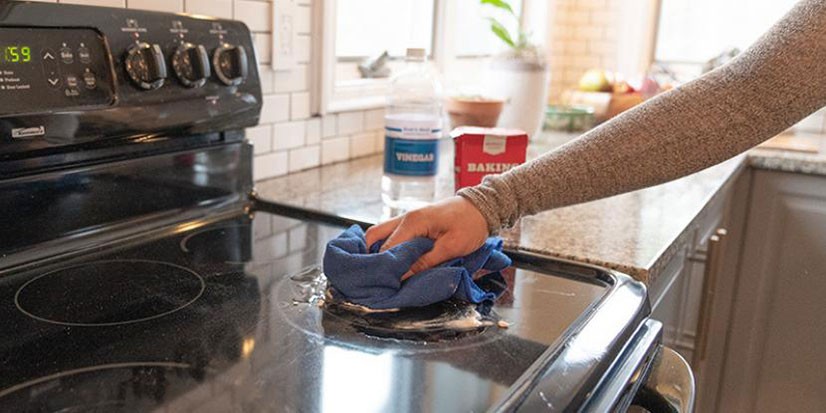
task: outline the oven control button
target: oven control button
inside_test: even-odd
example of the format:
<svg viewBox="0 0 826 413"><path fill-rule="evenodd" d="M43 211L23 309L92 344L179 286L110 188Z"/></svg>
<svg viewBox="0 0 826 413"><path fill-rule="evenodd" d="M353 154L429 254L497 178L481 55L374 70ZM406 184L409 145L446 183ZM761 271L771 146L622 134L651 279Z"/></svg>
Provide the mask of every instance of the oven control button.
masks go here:
<svg viewBox="0 0 826 413"><path fill-rule="evenodd" d="M65 64L69 64L73 63L74 59L74 55L72 51L69 47L64 46L60 50L59 54L61 59Z"/></svg>
<svg viewBox="0 0 826 413"><path fill-rule="evenodd" d="M224 43L215 50L213 57L213 67L218 78L225 84L231 86L240 85L246 77L248 72L248 60L246 52L243 46L237 46Z"/></svg>
<svg viewBox="0 0 826 413"><path fill-rule="evenodd" d="M89 89L95 89L97 85L97 79L94 73L87 69L83 76L84 83L86 88Z"/></svg>
<svg viewBox="0 0 826 413"><path fill-rule="evenodd" d="M211 74L208 54L205 48L201 45L195 45L191 43L182 43L176 50L172 57L172 64L173 70L181 83L188 87L200 87L204 85L207 79Z"/></svg>
<svg viewBox="0 0 826 413"><path fill-rule="evenodd" d="M166 64L160 47L156 44L151 45L147 43L138 43L130 48L127 52L125 59L125 66L127 73L134 84L143 89L150 90L160 88L164 83L167 73Z"/></svg>
<svg viewBox="0 0 826 413"><path fill-rule="evenodd" d="M91 63L92 58L91 57L91 53L89 49L83 45L81 45L77 52L80 62L87 64Z"/></svg>

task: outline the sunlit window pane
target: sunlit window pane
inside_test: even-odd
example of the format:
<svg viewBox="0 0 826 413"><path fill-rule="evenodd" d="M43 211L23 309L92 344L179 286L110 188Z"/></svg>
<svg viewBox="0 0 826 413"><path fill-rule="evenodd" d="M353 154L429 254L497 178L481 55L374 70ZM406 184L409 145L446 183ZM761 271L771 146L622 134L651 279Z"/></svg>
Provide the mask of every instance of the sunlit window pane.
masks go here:
<svg viewBox="0 0 826 413"><path fill-rule="evenodd" d="M487 5L483 5L477 0L459 0L456 5L458 18L455 25L450 28L455 32L457 56L481 56L494 54L508 49L505 43L493 34L490 29L490 23L487 17L494 17L507 28L515 42L518 37L518 20L506 11ZM509 1L517 17L520 13L522 1Z"/></svg>
<svg viewBox="0 0 826 413"><path fill-rule="evenodd" d="M704 62L718 55L727 48L736 47L743 50L755 41L791 8L798 0L662 0L655 60L671 62Z"/></svg>
<svg viewBox="0 0 826 413"><path fill-rule="evenodd" d="M338 0L336 7L336 35L335 49L336 57L363 57L376 55L386 50L393 56L404 56L406 49L412 47L426 49L429 54L433 42L434 0Z"/></svg>

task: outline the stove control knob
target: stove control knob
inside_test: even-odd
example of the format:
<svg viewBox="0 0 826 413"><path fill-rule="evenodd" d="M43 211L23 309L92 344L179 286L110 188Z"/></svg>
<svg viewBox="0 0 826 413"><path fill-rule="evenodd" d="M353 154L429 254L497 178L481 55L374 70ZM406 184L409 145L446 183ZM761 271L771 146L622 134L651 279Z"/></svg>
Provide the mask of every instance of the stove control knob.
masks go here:
<svg viewBox="0 0 826 413"><path fill-rule="evenodd" d="M237 46L224 43L215 50L213 57L213 66L217 76L223 83L229 86L236 86L242 84L248 73L248 59L244 46Z"/></svg>
<svg viewBox="0 0 826 413"><path fill-rule="evenodd" d="M127 73L134 84L143 89L150 90L160 88L164 83L167 73L166 65L161 48L156 44L151 45L147 43L142 42L134 45L128 50L125 59L125 65Z"/></svg>
<svg viewBox="0 0 826 413"><path fill-rule="evenodd" d="M176 50L172 57L172 64L173 70L181 83L188 87L194 88L203 86L210 75L210 67L208 54L204 46L190 43L182 43Z"/></svg>

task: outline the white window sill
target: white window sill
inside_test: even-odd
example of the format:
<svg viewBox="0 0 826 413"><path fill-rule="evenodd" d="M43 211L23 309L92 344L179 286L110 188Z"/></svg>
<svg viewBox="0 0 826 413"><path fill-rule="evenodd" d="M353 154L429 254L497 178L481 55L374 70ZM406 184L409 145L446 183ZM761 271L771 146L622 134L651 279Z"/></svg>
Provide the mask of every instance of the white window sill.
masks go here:
<svg viewBox="0 0 826 413"><path fill-rule="evenodd" d="M333 113L383 108L386 104L386 96L388 92L389 84L389 79L358 79L354 80L343 81L337 84L334 92L326 106L326 113Z"/></svg>

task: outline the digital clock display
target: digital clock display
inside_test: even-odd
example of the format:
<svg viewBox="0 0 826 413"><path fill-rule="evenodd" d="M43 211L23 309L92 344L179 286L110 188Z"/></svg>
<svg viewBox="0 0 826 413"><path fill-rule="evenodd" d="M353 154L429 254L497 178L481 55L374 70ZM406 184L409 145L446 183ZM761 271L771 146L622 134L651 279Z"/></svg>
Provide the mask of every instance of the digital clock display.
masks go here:
<svg viewBox="0 0 826 413"><path fill-rule="evenodd" d="M0 63L27 63L32 61L32 54L30 46L20 45L0 45Z"/></svg>

